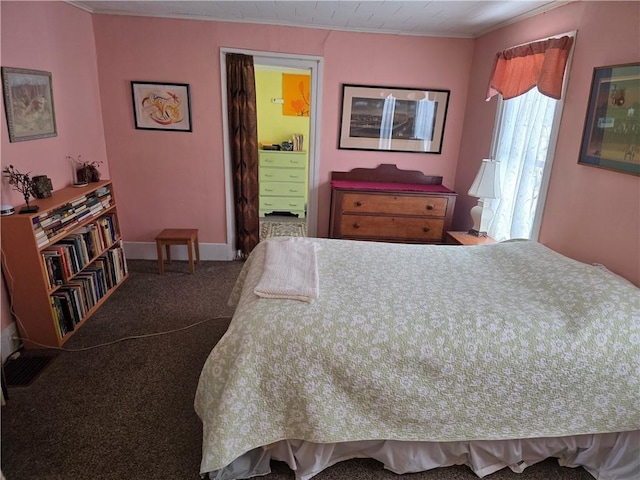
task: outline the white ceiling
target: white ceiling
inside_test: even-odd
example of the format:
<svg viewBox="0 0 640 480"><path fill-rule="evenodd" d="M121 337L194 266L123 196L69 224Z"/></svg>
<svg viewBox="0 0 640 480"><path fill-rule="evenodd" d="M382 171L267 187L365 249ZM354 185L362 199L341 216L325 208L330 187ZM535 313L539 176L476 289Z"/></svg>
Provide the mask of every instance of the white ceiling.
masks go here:
<svg viewBox="0 0 640 480"><path fill-rule="evenodd" d="M273 0L251 1L240 0L232 1L172 1L164 0L142 1L88 1L67 1L92 13L105 14L115 14L270 24L354 31L413 35L473 38L510 23L577 0L486 0L474 1L452 0L420 1L369 1L328 0L286 1Z"/></svg>

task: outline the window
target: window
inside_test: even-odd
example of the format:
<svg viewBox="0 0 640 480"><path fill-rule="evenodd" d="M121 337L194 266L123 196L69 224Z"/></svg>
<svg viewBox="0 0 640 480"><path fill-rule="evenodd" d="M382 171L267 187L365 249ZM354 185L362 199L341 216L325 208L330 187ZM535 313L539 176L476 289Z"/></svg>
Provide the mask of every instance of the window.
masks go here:
<svg viewBox="0 0 640 480"><path fill-rule="evenodd" d="M499 241L514 238L527 238L537 240L542 216L563 103L560 98L566 68L573 44L573 37L564 37L541 41L499 52L497 63L521 60L527 57L525 71L530 75L532 59L536 55L544 58L537 63L542 71L545 63L552 57L553 67L559 72L554 85L541 85L537 78L517 78L518 68L512 66L496 68L502 77L497 79L495 70L490 85L490 95L506 92L507 99L500 97L492 148L492 157L500 162L501 197L490 202L495 215L488 234ZM565 57L558 62L558 51ZM527 89L532 81L534 86ZM539 86L545 93L540 94Z"/></svg>

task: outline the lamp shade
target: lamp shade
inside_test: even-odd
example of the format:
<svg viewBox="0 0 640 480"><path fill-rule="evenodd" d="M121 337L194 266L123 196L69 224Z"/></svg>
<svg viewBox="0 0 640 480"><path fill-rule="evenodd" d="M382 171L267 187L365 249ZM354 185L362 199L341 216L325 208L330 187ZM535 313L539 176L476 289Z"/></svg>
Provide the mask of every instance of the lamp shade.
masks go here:
<svg viewBox="0 0 640 480"><path fill-rule="evenodd" d="M475 197L492 199L500 197L499 172L499 162L491 159L483 159L478 172L468 192L468 194Z"/></svg>

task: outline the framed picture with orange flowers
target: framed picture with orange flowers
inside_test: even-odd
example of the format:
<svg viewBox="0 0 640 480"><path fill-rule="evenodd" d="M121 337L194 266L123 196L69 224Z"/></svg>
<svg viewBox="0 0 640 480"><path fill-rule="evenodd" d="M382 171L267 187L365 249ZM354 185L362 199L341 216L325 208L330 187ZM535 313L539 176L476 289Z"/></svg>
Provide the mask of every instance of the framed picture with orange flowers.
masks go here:
<svg viewBox="0 0 640 480"><path fill-rule="evenodd" d="M288 74L286 72L283 76L283 115L309 117L310 109L310 75Z"/></svg>
<svg viewBox="0 0 640 480"><path fill-rule="evenodd" d="M131 83L132 91L135 129L192 132L189 84L172 83L172 84L132 81Z"/></svg>

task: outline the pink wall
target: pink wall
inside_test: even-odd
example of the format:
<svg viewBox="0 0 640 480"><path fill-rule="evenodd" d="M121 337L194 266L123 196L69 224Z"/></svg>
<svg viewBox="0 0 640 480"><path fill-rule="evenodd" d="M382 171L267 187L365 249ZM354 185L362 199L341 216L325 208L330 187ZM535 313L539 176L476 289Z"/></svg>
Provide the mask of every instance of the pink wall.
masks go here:
<svg viewBox="0 0 640 480"><path fill-rule="evenodd" d="M57 129L57 137L12 143L8 139L6 119L2 102L2 126L1 145L2 167L12 164L23 173L43 174L51 178L54 190L67 186L73 182L73 168L65 156L81 154L84 160L104 161L100 169L104 178L108 178L109 169L104 138L101 107L96 64L96 53L91 15L79 9L60 2L2 2L0 6L2 39L1 48L2 66L40 70L51 72ZM3 181L2 188L2 199L18 205L24 201L20 194L7 188Z"/></svg>
<svg viewBox="0 0 640 480"><path fill-rule="evenodd" d="M325 237L328 233L330 194L329 182L331 171L346 171L359 167L373 167L383 163L397 164L399 168L423 171L427 175L441 175L445 186L453 189L467 96L467 86L473 49L472 40L447 38L426 38L333 32L326 43L323 55L325 59L325 77L323 86L322 151L320 166L320 178L323 183L319 193L319 217L318 234ZM342 83L420 87L451 90L443 143L442 154L371 152L338 149L342 87Z"/></svg>
<svg viewBox="0 0 640 480"><path fill-rule="evenodd" d="M9 140L3 102L1 115L1 168L13 164L21 173L44 174L51 178L54 190L67 186L73 182L73 168L65 156L81 154L85 160L104 161L100 169L104 178L108 178L109 167L105 147L96 62L96 53L91 15L76 8L60 2L0 2L0 13L2 40L1 45L2 66L40 70L51 72L58 136L50 138L12 143ZM3 179L1 186L2 203L22 204L24 200L20 194L10 189ZM3 291L2 302L2 328L10 323L7 301Z"/></svg>
<svg viewBox="0 0 640 480"><path fill-rule="evenodd" d="M553 249L578 260L589 263L601 263L640 286L640 178L634 176L577 164L593 69L598 66L636 62L640 61L640 2L575 2L509 26L477 39L473 59L463 134L455 186L459 194L454 221L456 228L464 229L472 225L467 213L476 201L466 195L481 159L489 155L497 101L484 102L486 89L495 53L507 47L573 30L578 30L545 210L539 240Z"/></svg>
<svg viewBox="0 0 640 480"><path fill-rule="evenodd" d="M219 55L221 47L324 57L324 68L320 150L319 235L326 235L328 230L330 171L395 162L400 167L443 176L445 185L453 187L467 93L467 82L473 46L473 40L449 39L351 33L302 28L135 17L96 15L94 21L105 134L112 176L117 188L123 232L127 241L150 242L158 231L167 226L200 228L200 241L225 243L224 173ZM451 95L442 155L345 151L337 149L339 119L342 83L441 88L451 89ZM190 83L192 96L193 134L134 130L130 88L130 80Z"/></svg>

